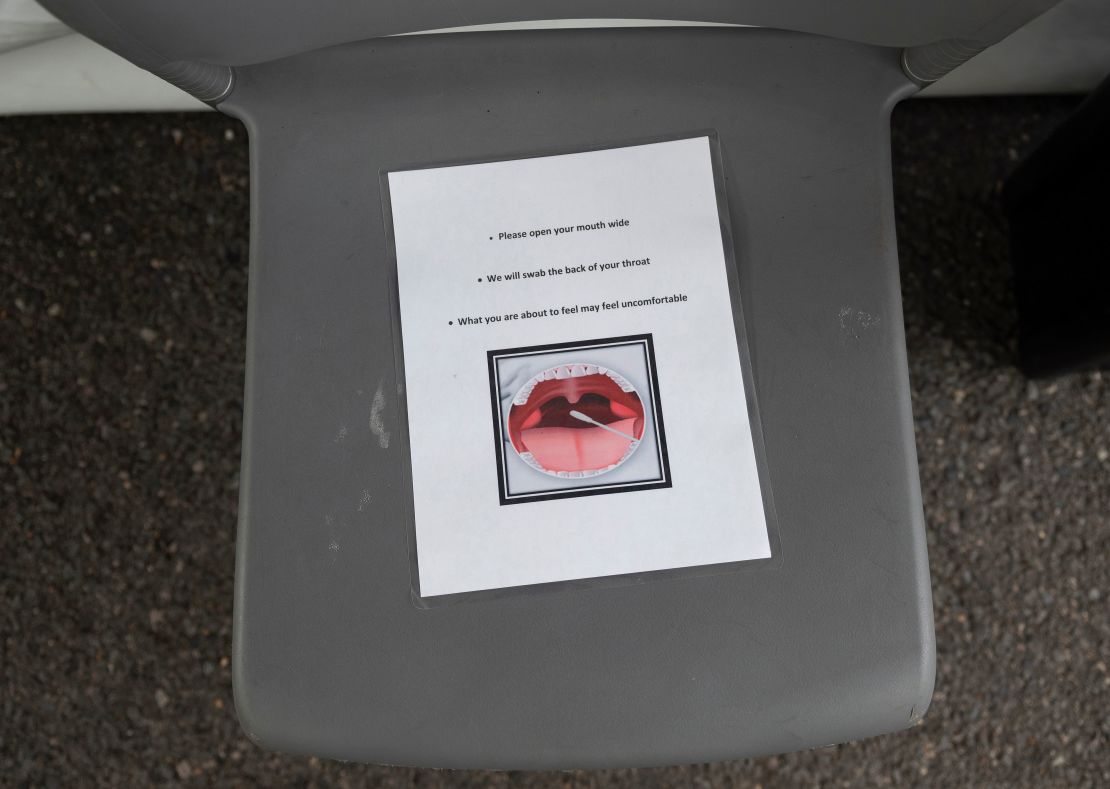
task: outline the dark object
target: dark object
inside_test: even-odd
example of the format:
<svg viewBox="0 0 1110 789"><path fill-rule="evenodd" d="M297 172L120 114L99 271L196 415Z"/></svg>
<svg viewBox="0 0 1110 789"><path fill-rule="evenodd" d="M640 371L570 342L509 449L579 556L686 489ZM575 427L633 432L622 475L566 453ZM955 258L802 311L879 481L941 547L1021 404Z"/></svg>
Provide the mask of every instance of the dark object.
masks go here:
<svg viewBox="0 0 1110 789"><path fill-rule="evenodd" d="M1110 363L1110 248L1105 235L1110 217L1110 198L1107 191L1110 174L1110 83L1109 78L1010 177L1004 192L1004 208L1010 223L1011 249L1019 314L1019 365L1026 375L1037 377Z"/></svg>

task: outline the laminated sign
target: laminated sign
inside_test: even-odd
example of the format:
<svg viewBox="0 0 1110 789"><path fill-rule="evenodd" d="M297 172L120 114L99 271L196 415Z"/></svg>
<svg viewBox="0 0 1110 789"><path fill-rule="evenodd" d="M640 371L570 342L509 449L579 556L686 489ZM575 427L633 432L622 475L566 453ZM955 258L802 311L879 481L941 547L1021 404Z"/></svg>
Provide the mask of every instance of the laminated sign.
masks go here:
<svg viewBox="0 0 1110 789"><path fill-rule="evenodd" d="M714 135L554 155L394 171L385 176L396 258L396 289L412 500L414 584L421 598L553 583L712 567L772 558L769 497L747 355Z"/></svg>

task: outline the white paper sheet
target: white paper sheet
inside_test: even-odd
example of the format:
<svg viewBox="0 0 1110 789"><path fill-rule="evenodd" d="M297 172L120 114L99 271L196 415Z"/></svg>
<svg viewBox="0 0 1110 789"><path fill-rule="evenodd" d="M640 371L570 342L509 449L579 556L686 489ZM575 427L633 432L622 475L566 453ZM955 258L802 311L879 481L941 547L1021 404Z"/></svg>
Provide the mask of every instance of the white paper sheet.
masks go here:
<svg viewBox="0 0 1110 789"><path fill-rule="evenodd" d="M420 593L427 596L766 558L771 554L733 319L708 136L597 151L397 172L388 175L397 262Z"/></svg>

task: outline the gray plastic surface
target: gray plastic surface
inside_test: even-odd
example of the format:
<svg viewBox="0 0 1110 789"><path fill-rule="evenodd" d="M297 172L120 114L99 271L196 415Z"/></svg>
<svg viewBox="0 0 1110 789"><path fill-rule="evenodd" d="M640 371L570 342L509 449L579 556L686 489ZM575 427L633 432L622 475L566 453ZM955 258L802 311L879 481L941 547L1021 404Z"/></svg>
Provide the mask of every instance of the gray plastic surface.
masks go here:
<svg viewBox="0 0 1110 789"><path fill-rule="evenodd" d="M915 46L951 38L996 42L1054 4L1056 0L737 0L535 0L525 3L514 0L377 0L356 3L351 0L162 0L44 0L44 5L77 30L147 68L152 56L165 62L188 61L235 66L267 61L325 47L374 37L468 25L554 19L654 19L728 23L794 30L886 46Z"/></svg>
<svg viewBox="0 0 1110 789"><path fill-rule="evenodd" d="M812 747L904 728L918 720L929 704L935 668L931 600L906 366L891 198L888 129L891 104L914 89L899 70L899 52L798 34L744 29L655 29L474 34L393 39L344 46L237 71L235 93L221 108L247 122L252 144L252 226L247 383L233 655L236 706L246 732L268 747L345 759L445 767L564 768L707 761ZM390 261L378 173L404 166L589 147L715 128L720 136L732 232L779 527L782 563L743 571L626 586L530 592L421 610L411 598L401 452L406 427L399 418L388 281Z"/></svg>

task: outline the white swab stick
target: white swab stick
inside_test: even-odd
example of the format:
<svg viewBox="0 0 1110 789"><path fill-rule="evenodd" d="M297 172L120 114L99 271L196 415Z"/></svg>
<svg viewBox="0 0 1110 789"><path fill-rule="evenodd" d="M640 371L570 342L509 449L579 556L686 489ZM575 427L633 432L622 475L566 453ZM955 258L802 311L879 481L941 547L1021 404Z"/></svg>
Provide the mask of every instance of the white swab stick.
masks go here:
<svg viewBox="0 0 1110 789"><path fill-rule="evenodd" d="M594 425L624 438L630 441L636 441L634 437L614 428L599 422L584 414L576 410L569 411L571 417Z"/></svg>

